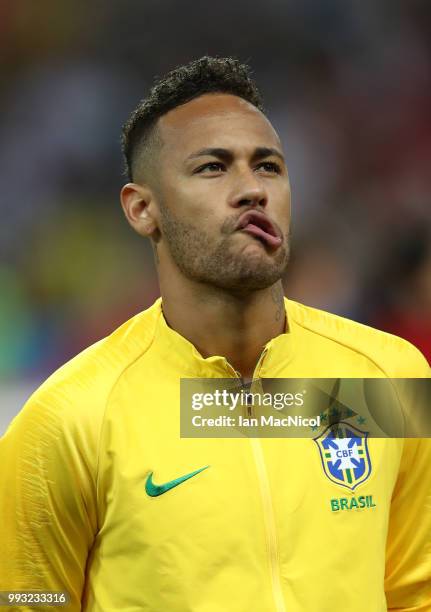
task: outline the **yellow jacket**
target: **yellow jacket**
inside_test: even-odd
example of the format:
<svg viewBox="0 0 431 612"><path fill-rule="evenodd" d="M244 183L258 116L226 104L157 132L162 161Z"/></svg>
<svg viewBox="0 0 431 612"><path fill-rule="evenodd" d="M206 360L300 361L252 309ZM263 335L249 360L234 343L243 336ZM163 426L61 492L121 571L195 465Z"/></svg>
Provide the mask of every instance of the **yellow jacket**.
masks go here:
<svg viewBox="0 0 431 612"><path fill-rule="evenodd" d="M32 396L0 441L0 591L68 591L71 602L64 610L102 612L382 612L388 609L406 612L431 611L431 440L413 439L370 439L367 444L372 467L368 476L353 492L327 478L317 444L311 439L189 439L180 437L179 394L181 377L233 377L236 373L223 356L203 358L191 343L166 325L159 298L152 307L129 320L110 336L93 345L55 372ZM289 331L268 342L255 374L256 378L301 377L430 377L430 368L421 354L410 344L394 336L285 299ZM156 488L178 479L181 483L164 491ZM45 609L28 604L15 610Z"/></svg>

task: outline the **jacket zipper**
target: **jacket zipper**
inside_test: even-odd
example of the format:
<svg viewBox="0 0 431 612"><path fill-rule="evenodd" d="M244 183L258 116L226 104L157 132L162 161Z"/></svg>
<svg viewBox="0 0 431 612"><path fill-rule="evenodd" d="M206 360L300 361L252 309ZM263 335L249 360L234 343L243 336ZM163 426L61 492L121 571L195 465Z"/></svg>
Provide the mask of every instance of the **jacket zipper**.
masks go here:
<svg viewBox="0 0 431 612"><path fill-rule="evenodd" d="M256 467L264 511L264 518L268 553L271 575L272 591L275 604L275 608L277 612L286 612L281 584L280 569L277 541L275 518L270 489L268 476L260 440L257 438L249 438ZM254 385L253 381L258 378L267 349L262 352L252 377L251 391ZM250 418L252 414L252 407L247 404L247 414ZM241 375L230 366L235 373L235 376L242 380Z"/></svg>
<svg viewBox="0 0 431 612"><path fill-rule="evenodd" d="M275 520L267 472L264 459L260 440L256 438L250 438L259 481L264 509L265 526L267 535L268 553L271 571L272 588L275 605L277 612L286 612L281 584L277 541Z"/></svg>
<svg viewBox="0 0 431 612"><path fill-rule="evenodd" d="M277 612L286 612L281 584L280 569L277 540L275 518L268 476L264 457L260 440L257 438L250 438L250 442L252 447L259 481L264 509L265 524L266 528L269 560L271 569L272 588L275 605ZM264 350L255 369L253 376L253 380L258 379L262 365L263 360L267 350Z"/></svg>

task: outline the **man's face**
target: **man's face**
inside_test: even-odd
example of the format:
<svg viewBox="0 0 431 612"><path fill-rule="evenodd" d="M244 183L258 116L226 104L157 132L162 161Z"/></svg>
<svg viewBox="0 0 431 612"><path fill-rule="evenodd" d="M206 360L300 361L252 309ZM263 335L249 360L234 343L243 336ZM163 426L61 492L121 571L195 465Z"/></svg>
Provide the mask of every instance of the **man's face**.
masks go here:
<svg viewBox="0 0 431 612"><path fill-rule="evenodd" d="M183 275L190 279L228 290L254 290L269 287L281 278L287 265L289 253L290 187L279 138L266 117L252 105L233 95L209 93L171 111L160 119L158 127L162 145L158 160L159 187L157 197L161 238L158 248L163 249Z"/></svg>

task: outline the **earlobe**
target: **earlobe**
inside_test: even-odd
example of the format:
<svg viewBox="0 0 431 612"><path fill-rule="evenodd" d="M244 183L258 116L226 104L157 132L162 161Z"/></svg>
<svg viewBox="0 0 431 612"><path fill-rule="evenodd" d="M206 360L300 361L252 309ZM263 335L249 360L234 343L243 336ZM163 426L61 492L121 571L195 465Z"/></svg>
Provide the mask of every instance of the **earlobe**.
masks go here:
<svg viewBox="0 0 431 612"><path fill-rule="evenodd" d="M153 214L153 196L151 191L148 187L132 183L128 183L122 187L120 195L121 204L126 217L129 223L140 235L147 236L152 236L158 228L156 220Z"/></svg>

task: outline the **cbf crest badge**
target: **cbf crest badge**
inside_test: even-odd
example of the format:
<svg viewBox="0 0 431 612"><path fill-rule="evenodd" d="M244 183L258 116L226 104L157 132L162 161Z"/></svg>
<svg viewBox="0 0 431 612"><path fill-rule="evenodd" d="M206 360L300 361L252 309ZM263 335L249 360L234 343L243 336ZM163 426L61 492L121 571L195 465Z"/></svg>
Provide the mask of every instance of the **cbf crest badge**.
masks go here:
<svg viewBox="0 0 431 612"><path fill-rule="evenodd" d="M364 432L345 422L341 421L334 427L329 427L318 437L314 439L319 449L323 468L326 475L331 481L352 490L369 478L371 471L371 462L368 447L368 432Z"/></svg>

